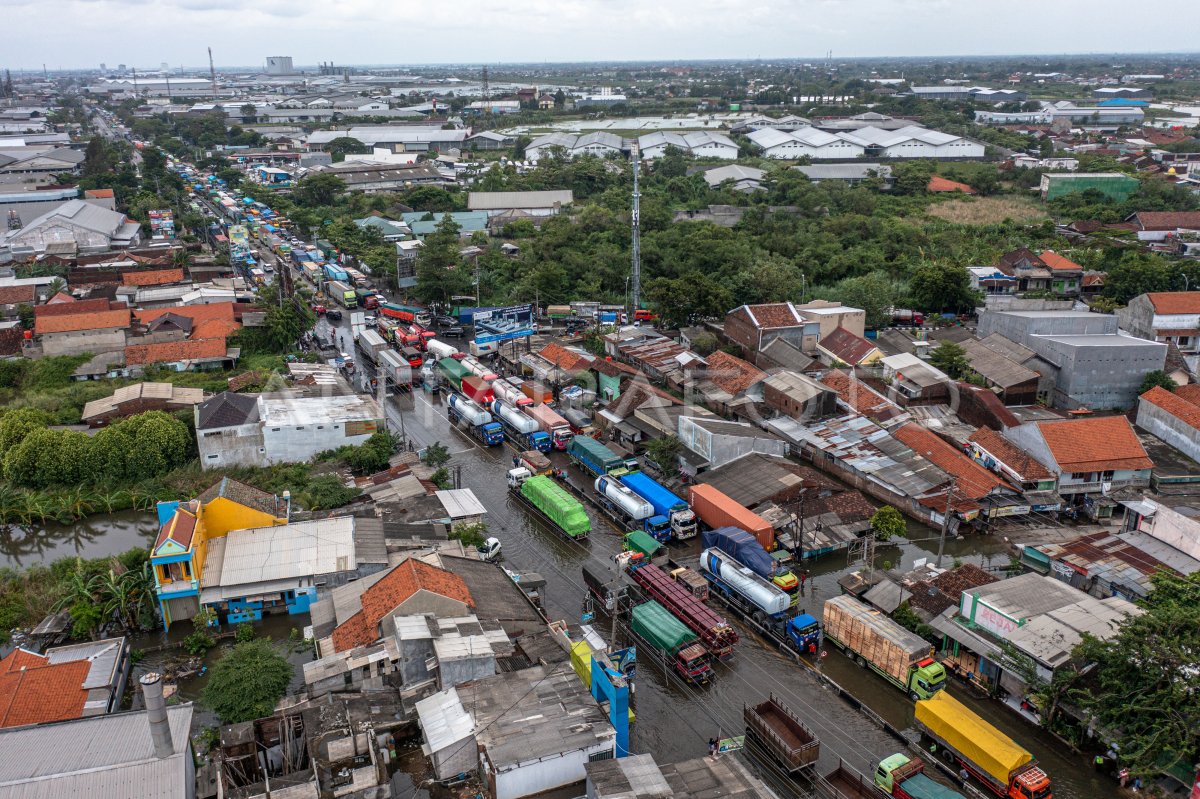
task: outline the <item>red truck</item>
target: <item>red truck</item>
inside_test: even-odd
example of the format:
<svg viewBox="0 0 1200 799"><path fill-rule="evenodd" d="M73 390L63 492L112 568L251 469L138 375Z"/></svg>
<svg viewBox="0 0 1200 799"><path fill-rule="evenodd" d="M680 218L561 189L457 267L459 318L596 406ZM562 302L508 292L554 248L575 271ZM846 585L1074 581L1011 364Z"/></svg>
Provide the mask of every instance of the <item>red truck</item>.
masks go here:
<svg viewBox="0 0 1200 799"><path fill-rule="evenodd" d="M701 482L689 485L688 502L695 514L707 528L714 529L730 526L739 528L753 536L767 553L775 550L775 536L773 527L769 522L746 508L713 486Z"/></svg>
<svg viewBox="0 0 1200 799"><path fill-rule="evenodd" d="M739 638L737 631L724 619L702 602L687 588L675 580L659 566L639 559L630 559L630 576L652 598L657 601L697 636L712 655L722 659L730 657Z"/></svg>
<svg viewBox="0 0 1200 799"><path fill-rule="evenodd" d="M461 382L461 389L463 394L476 403L486 408L495 400L492 384L477 375L470 375L463 378Z"/></svg>
<svg viewBox="0 0 1200 799"><path fill-rule="evenodd" d="M574 435L571 430L570 424L562 417L546 405L542 404L532 404L519 409L531 418L538 422L540 430L551 436L554 448L560 450L566 450Z"/></svg>

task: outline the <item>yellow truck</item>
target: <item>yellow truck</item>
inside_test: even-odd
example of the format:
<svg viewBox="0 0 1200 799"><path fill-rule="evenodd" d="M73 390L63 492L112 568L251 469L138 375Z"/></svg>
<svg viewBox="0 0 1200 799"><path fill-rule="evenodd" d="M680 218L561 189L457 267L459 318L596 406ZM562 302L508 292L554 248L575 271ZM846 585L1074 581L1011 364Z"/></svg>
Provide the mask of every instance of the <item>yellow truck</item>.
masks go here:
<svg viewBox="0 0 1200 799"><path fill-rule="evenodd" d="M998 796L1010 799L1052 799L1052 789L1049 777L1037 765L1031 753L991 725L945 691L941 691L931 697L916 702L915 713L917 727L930 739L939 745L942 757L952 764L965 769L985 787Z"/></svg>

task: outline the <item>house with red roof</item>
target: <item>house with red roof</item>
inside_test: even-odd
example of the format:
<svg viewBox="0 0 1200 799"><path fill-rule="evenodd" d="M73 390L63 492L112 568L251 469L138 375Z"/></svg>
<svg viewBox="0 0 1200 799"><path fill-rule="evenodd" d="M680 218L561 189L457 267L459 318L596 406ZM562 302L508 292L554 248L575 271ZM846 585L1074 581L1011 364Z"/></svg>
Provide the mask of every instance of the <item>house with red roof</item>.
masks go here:
<svg viewBox="0 0 1200 799"><path fill-rule="evenodd" d="M1125 220L1134 224L1139 241L1163 241L1181 231L1200 231L1200 211L1138 211Z"/></svg>
<svg viewBox="0 0 1200 799"><path fill-rule="evenodd" d="M870 366L882 359L883 353L873 342L842 327L837 327L830 333L822 337L817 344L817 353L821 362L834 367L855 366Z"/></svg>
<svg viewBox="0 0 1200 799"><path fill-rule="evenodd" d="M0 728L39 724L107 714L118 709L124 692L129 663L130 651L124 636L102 640L50 648L42 655L18 647L0 661Z"/></svg>
<svg viewBox="0 0 1200 799"><path fill-rule="evenodd" d="M1033 422L1002 430L1003 436L1043 465L1057 478L1059 492L1069 504L1079 506L1095 519L1110 516L1115 503L1109 498L1110 493L1123 489L1145 489L1149 484L1153 463L1127 418L1123 416L1093 416L1065 420Z"/></svg>
<svg viewBox="0 0 1200 799"><path fill-rule="evenodd" d="M736 414L741 410L752 408L754 403L762 400L762 389L760 384L767 378L767 374L749 362L723 351L718 350L706 358L702 378L697 387L707 405L720 414Z"/></svg>
<svg viewBox="0 0 1200 799"><path fill-rule="evenodd" d="M1152 292L1134 297L1125 308L1117 312L1121 327L1133 336L1163 343L1174 343L1180 350L1192 371L1196 373L1200 356L1200 291Z"/></svg>
<svg viewBox="0 0 1200 799"><path fill-rule="evenodd" d="M741 346L748 357L779 338L786 341L802 352L812 352L820 335L820 324L818 320L808 320L792 302L774 303L738 306L726 315L724 325L725 336L731 341Z"/></svg>
<svg viewBox="0 0 1200 799"><path fill-rule="evenodd" d="M967 455L984 467L1002 476L1007 480L1027 491L1053 491L1057 484L1056 476L1044 465L998 432L988 427L982 427L969 437Z"/></svg>
<svg viewBox="0 0 1200 799"><path fill-rule="evenodd" d="M977 505L985 515L1003 509L1004 515L1023 515L1029 513L1029 506L1021 500L1021 492L1003 478L966 455L960 447L954 446L928 428L916 422L909 422L892 429L892 436L935 465L954 480L952 501L967 500ZM933 499L932 507L945 507L947 492L940 492L924 499Z"/></svg>
<svg viewBox="0 0 1200 799"><path fill-rule="evenodd" d="M1200 391L1172 391L1156 386L1139 397L1136 425L1160 439L1194 460L1200 460ZM1198 389L1198 386L1187 386L1180 389Z"/></svg>
<svg viewBox="0 0 1200 799"><path fill-rule="evenodd" d="M1072 296L1079 294L1084 270L1080 265L1052 250L1046 250L1041 253L1041 259L1051 271L1050 290L1059 295Z"/></svg>

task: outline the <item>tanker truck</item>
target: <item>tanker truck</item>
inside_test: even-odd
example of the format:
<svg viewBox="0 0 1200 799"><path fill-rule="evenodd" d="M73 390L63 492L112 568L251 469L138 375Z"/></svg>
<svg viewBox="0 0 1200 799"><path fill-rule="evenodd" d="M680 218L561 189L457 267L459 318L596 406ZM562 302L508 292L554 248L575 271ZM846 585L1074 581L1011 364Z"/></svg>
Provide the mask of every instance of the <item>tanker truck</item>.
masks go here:
<svg viewBox="0 0 1200 799"><path fill-rule="evenodd" d="M682 541L696 536L696 524L695 515L686 502L641 471L624 474L619 476L620 482L652 504L657 515L666 519L669 528L665 536L659 541L667 541L672 536Z"/></svg>
<svg viewBox="0 0 1200 799"><path fill-rule="evenodd" d="M478 405L457 394L451 394L448 399L447 416L451 423L465 430L474 438L488 446L496 446L503 443L503 430L501 425L493 421L491 415Z"/></svg>
<svg viewBox="0 0 1200 799"><path fill-rule="evenodd" d="M489 406L503 427L503 433L506 438L521 450L537 450L543 453L549 452L552 446L552 440L549 434L542 432L537 421L524 414L509 404L497 399ZM501 385L498 381L495 385Z"/></svg>
<svg viewBox="0 0 1200 799"><path fill-rule="evenodd" d="M791 571L768 554L752 534L738 527L726 526L702 532L702 540L705 547L720 549L764 579L769 581L789 595L791 604L796 605L799 599L799 581Z"/></svg>
<svg viewBox="0 0 1200 799"><path fill-rule="evenodd" d="M660 542L670 538L669 522L666 517L656 515L652 504L624 485L613 476L606 475L596 479L593 484L597 496L597 506L619 525L628 529L643 530Z"/></svg>

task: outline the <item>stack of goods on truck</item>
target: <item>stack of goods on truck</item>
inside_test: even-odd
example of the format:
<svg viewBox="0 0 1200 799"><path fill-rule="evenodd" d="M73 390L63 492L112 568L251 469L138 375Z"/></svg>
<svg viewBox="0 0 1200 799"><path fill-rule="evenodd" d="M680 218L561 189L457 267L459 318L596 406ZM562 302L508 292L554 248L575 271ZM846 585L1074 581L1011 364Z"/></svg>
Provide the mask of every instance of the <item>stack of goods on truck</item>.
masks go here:
<svg viewBox="0 0 1200 799"><path fill-rule="evenodd" d="M905 691L914 700L929 699L946 686L946 671L934 658L932 645L916 634L904 628L877 610L850 596L838 596L825 601L823 613L824 635L861 665L868 667L897 687Z"/></svg>

